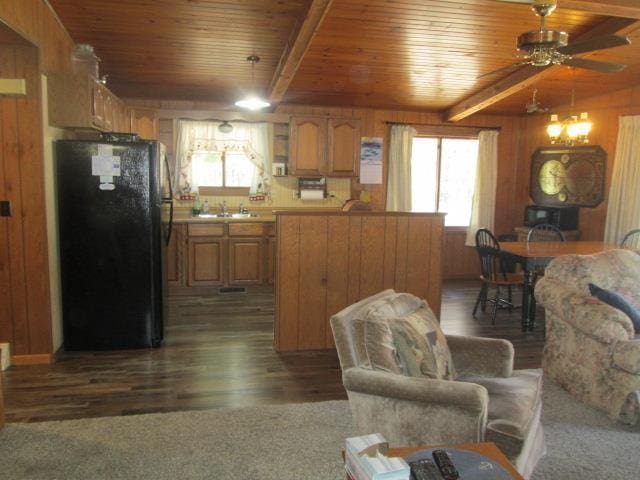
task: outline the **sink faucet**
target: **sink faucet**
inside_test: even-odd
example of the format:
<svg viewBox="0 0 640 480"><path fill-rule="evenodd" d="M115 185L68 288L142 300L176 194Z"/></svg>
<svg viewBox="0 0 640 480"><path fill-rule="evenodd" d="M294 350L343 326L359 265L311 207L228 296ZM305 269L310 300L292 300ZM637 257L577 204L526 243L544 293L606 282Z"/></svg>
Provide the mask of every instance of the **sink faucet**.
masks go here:
<svg viewBox="0 0 640 480"><path fill-rule="evenodd" d="M239 213L242 214L247 214L249 213L248 209L244 207L243 203L240 203L239 208Z"/></svg>
<svg viewBox="0 0 640 480"><path fill-rule="evenodd" d="M223 202L219 204L221 210L221 214L224 216L227 216L228 214L227 208L226 201L223 201Z"/></svg>

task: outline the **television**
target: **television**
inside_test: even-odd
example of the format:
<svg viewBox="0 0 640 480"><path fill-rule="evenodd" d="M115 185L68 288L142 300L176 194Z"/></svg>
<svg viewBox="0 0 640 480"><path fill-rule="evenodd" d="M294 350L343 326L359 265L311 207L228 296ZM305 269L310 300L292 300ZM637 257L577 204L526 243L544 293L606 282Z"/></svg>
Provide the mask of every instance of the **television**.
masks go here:
<svg viewBox="0 0 640 480"><path fill-rule="evenodd" d="M524 225L530 227L544 223L553 225L562 230L575 230L578 228L579 212L579 207L555 207L536 205L530 205L525 207L524 214Z"/></svg>

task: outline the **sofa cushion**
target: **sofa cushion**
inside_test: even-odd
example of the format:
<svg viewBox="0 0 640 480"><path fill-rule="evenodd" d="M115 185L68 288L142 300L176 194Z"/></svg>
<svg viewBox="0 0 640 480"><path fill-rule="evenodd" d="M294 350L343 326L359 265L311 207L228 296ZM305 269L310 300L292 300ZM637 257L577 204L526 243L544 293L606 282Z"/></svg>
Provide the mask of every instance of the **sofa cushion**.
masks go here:
<svg viewBox="0 0 640 480"><path fill-rule="evenodd" d="M442 379L452 379L454 375L451 357L445 338L440 329L437 320L426 302L415 296L407 293L395 293L370 303L361 311L357 322L362 323L364 354L360 363L362 367L394 372L406 375Z"/></svg>
<svg viewBox="0 0 640 480"><path fill-rule="evenodd" d="M475 383L483 386L488 390L489 399L488 417L485 440L493 442L511 459L519 453L531 427L531 423L541 402L542 390L542 372L534 370L516 370L511 377L506 378L470 376L459 377L458 381Z"/></svg>
<svg viewBox="0 0 640 480"><path fill-rule="evenodd" d="M604 289L592 283L588 285L590 293L601 301L621 311L627 315L632 322L634 327L635 333L640 333L640 310L635 306L622 294L615 291Z"/></svg>

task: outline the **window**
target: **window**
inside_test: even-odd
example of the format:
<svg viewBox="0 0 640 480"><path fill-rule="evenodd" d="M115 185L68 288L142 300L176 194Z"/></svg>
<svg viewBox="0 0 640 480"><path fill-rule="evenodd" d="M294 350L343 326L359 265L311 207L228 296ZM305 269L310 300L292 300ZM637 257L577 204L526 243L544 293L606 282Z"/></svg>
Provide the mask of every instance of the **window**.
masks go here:
<svg viewBox="0 0 640 480"><path fill-rule="evenodd" d="M250 187L254 173L255 166L244 153L227 151L219 152L200 151L193 154L192 161L192 177L195 183L200 187Z"/></svg>
<svg viewBox="0 0 640 480"><path fill-rule="evenodd" d="M468 226L470 221L478 151L478 139L471 139L432 137L417 137L413 139L411 166L412 176L412 211L417 212L446 212L445 226Z"/></svg>

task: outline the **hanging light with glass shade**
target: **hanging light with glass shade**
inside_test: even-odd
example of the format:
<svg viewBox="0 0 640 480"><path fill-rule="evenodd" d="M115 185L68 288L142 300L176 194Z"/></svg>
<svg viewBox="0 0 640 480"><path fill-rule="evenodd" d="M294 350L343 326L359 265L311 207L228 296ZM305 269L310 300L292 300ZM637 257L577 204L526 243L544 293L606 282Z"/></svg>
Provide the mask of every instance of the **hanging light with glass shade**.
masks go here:
<svg viewBox="0 0 640 480"><path fill-rule="evenodd" d="M575 103L575 85L572 85L569 115L562 121L559 120L558 114L552 114L550 123L546 126L546 131L550 139L551 144L559 144L568 146L572 146L578 144L585 144L589 143L589 134L593 125L589 119L587 112L583 112L578 115L573 114Z"/></svg>
<svg viewBox="0 0 640 480"><path fill-rule="evenodd" d="M260 98L256 93L252 93L234 103L236 106L247 109L252 111L256 111L270 106L269 102L261 98ZM255 80L254 76L255 64L259 62L260 58L256 55L251 55L246 58L247 61L251 63L251 89L255 92Z"/></svg>

